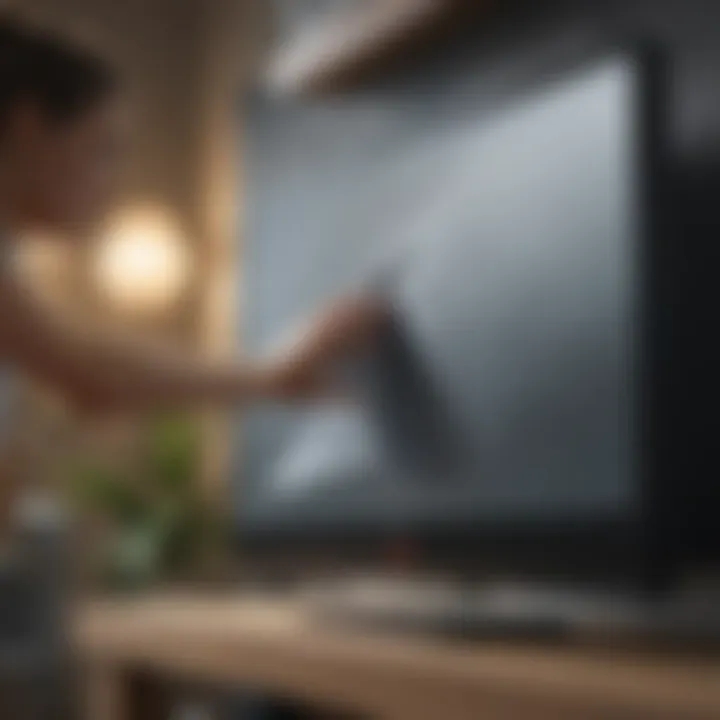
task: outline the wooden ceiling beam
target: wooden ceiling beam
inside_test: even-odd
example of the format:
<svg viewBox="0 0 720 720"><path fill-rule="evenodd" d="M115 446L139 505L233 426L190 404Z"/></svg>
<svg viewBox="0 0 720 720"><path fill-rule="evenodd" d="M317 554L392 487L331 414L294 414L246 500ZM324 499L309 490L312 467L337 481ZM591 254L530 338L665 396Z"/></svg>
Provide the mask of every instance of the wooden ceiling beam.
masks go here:
<svg viewBox="0 0 720 720"><path fill-rule="evenodd" d="M368 5L329 14L328 19L311 28L286 44L272 60L267 73L267 84L273 92L291 95L320 95L345 91L358 86L399 61L407 60L413 53L440 39L441 35L471 13L476 17L478 10L488 10L493 3L489 0L369 0Z"/></svg>

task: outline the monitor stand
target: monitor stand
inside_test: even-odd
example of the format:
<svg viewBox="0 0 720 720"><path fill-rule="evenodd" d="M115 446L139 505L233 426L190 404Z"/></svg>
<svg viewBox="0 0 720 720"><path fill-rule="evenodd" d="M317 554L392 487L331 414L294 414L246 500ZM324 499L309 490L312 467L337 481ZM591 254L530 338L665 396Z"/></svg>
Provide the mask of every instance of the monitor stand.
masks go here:
<svg viewBox="0 0 720 720"><path fill-rule="evenodd" d="M415 632L466 639L508 639L623 643L627 642L720 647L720 599L716 592L653 600L610 592L567 590L539 585L490 585L473 588L460 588L446 583L377 579L361 579L310 590L304 593L312 612L318 611L318 617L365 628Z"/></svg>

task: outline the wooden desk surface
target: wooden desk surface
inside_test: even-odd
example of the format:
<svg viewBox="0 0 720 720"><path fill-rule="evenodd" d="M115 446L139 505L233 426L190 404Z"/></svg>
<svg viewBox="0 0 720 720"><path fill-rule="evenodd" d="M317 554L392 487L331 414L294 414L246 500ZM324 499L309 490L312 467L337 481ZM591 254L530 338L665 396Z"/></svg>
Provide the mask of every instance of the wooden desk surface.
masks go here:
<svg viewBox="0 0 720 720"><path fill-rule="evenodd" d="M78 613L73 630L75 644L89 667L98 666L223 685L242 684L329 705L365 711L369 717L422 720L575 720L641 720L720 720L720 662L562 648L453 642L434 639L370 633L325 624L295 603L232 596L212 598L174 596L132 601L91 603Z"/></svg>

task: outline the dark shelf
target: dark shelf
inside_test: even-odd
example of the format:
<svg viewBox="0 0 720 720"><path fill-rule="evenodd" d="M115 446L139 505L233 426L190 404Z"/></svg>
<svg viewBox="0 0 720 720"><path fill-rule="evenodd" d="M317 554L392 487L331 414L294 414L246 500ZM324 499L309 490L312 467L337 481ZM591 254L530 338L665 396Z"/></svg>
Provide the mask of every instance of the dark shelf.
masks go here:
<svg viewBox="0 0 720 720"><path fill-rule="evenodd" d="M366 8L332 13L327 20L302 33L273 59L267 72L267 82L274 91L291 95L326 95L350 90L380 74L390 66L406 60L421 48L441 39L442 35L458 25L471 14L475 17L480 13L487 13L494 4L494 0L372 0Z"/></svg>

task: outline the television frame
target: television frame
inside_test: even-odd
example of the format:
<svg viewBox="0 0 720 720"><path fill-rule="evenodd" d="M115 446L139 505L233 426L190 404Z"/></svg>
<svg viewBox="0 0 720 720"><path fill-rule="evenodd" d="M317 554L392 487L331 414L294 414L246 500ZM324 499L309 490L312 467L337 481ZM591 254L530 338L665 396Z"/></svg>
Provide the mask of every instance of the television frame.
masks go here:
<svg viewBox="0 0 720 720"><path fill-rule="evenodd" d="M635 471L640 487L639 511L633 519L600 518L573 522L510 520L459 525L455 523L381 528L354 522L351 527L315 527L311 524L291 528L244 526L235 521L236 546L251 568L281 568L288 576L338 568L449 574L471 580L499 577L590 583L615 583L641 593L656 595L675 586L687 547L675 515L678 503L685 497L676 478L687 466L685 454L689 448L675 442L674 406L664 389L670 376L677 371L676 353L666 354L672 333L667 304L672 300L666 289L673 276L674 238L668 192L671 167L668 144L667 111L668 87L667 56L654 44L635 40L602 46L563 66L563 72L574 72L615 56L630 56L638 72L635 117L640 226L636 250L636 305L638 334L633 347L636 378L635 413L638 431ZM541 91L553 82L545 79L528 92Z"/></svg>

